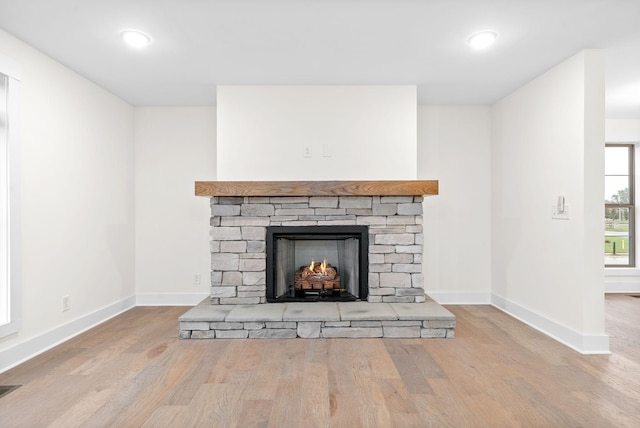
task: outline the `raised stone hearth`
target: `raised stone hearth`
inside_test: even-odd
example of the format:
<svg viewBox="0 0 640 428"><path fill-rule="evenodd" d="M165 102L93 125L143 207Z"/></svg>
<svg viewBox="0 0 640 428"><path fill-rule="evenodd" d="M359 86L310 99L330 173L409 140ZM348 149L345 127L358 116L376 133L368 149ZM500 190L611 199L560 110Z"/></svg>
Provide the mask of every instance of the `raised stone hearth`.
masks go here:
<svg viewBox="0 0 640 428"><path fill-rule="evenodd" d="M455 317L447 310L435 302L413 303L322 302L316 303L274 303L263 305L212 305L206 300L180 317L180 337L184 339L263 338L440 338L454 338Z"/></svg>

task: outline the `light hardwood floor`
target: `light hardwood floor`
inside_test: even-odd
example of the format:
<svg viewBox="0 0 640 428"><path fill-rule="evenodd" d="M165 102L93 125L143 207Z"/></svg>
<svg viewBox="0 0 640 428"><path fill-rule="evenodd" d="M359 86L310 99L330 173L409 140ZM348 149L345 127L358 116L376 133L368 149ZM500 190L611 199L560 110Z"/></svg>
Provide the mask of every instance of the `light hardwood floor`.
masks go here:
<svg viewBox="0 0 640 428"><path fill-rule="evenodd" d="M177 318L187 309L139 307L129 311L1 375L0 385L21 384L20 388L0 398L0 427L270 427L636 427L640 426L640 297L607 296L607 331L611 336L611 355L583 356L489 306L448 306L457 317L456 340L393 339L229 340L177 340Z"/></svg>

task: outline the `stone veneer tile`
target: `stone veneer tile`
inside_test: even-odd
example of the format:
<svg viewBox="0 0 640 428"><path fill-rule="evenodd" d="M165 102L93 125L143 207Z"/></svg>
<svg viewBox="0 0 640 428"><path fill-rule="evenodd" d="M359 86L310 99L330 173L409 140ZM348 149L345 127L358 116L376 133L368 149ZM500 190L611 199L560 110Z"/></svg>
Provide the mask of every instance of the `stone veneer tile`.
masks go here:
<svg viewBox="0 0 640 428"><path fill-rule="evenodd" d="M222 217L221 219L220 226L268 226L270 222L268 217L251 217L240 216L236 217Z"/></svg>
<svg viewBox="0 0 640 428"><path fill-rule="evenodd" d="M236 297L237 293L237 289L236 286L216 286L211 288L211 297L216 298L221 298Z"/></svg>
<svg viewBox="0 0 640 428"><path fill-rule="evenodd" d="M411 196L384 196L380 197L380 202L383 203L409 203L413 202L413 197Z"/></svg>
<svg viewBox="0 0 640 428"><path fill-rule="evenodd" d="M391 326L384 326L383 329L383 337L404 338L417 338L421 337L421 328L418 326L409 326L405 327Z"/></svg>
<svg viewBox="0 0 640 428"><path fill-rule="evenodd" d="M421 332L421 338L446 338L447 336L447 330L445 329L422 329Z"/></svg>
<svg viewBox="0 0 640 428"><path fill-rule="evenodd" d="M423 208L421 203L409 203L405 204L398 204L398 214L401 215L421 215L422 213Z"/></svg>
<svg viewBox="0 0 640 428"><path fill-rule="evenodd" d="M238 305L230 311L225 320L228 322L236 322L283 321L283 315L285 308L285 304L265 304L261 305Z"/></svg>
<svg viewBox="0 0 640 428"><path fill-rule="evenodd" d="M415 237L414 234L409 234L405 233L399 234L393 233L389 234L383 233L381 234L376 234L374 243L380 245L410 245L414 244Z"/></svg>
<svg viewBox="0 0 640 428"><path fill-rule="evenodd" d="M236 205L220 205L216 204L211 207L211 216L236 216L240 215L240 207Z"/></svg>
<svg viewBox="0 0 640 428"><path fill-rule="evenodd" d="M236 205L240 204L244 201L244 197L218 197L216 201L212 200L212 205L214 202L221 205Z"/></svg>
<svg viewBox="0 0 640 428"><path fill-rule="evenodd" d="M239 259L238 254L228 253L212 253L211 256L212 269L220 271L234 271L238 269Z"/></svg>
<svg viewBox="0 0 640 428"><path fill-rule="evenodd" d="M376 215L392 216L397 214L397 204L393 203L388 204L388 203L373 203L372 210L373 214Z"/></svg>
<svg viewBox="0 0 640 428"><path fill-rule="evenodd" d="M340 321L340 315L338 309L338 304L333 302L316 302L312 303L298 302L287 303L284 311L283 318L284 321Z"/></svg>
<svg viewBox="0 0 640 428"><path fill-rule="evenodd" d="M275 211L275 215L278 216L291 216L296 215L294 216L307 215L313 215L315 214L315 210L311 208L297 208L290 209L282 208L280 209L276 209Z"/></svg>
<svg viewBox="0 0 640 428"><path fill-rule="evenodd" d="M259 258L253 259L252 257L248 259L239 259L239 267L240 271L247 272L251 271L264 272L266 267L265 259ZM240 283L236 285L242 285L242 274L239 272L237 273L240 274Z"/></svg>
<svg viewBox="0 0 640 428"><path fill-rule="evenodd" d="M211 330L206 330L208 331L193 331L191 334L190 338L193 339L212 339L216 338L215 331Z"/></svg>
<svg viewBox="0 0 640 428"><path fill-rule="evenodd" d="M296 327L296 323L294 322L266 322L266 328L269 329L295 329Z"/></svg>
<svg viewBox="0 0 640 428"><path fill-rule="evenodd" d="M365 197L339 196L339 208L345 208L368 209L372 208L372 197Z"/></svg>
<svg viewBox="0 0 640 428"><path fill-rule="evenodd" d="M386 225L387 223L387 218L382 216L359 216L361 217L357 217L356 221L358 225Z"/></svg>
<svg viewBox="0 0 640 428"><path fill-rule="evenodd" d="M272 197L270 198L270 202L274 204L291 203L304 203L309 201L309 197L301 197L294 196L290 197Z"/></svg>
<svg viewBox="0 0 640 428"><path fill-rule="evenodd" d="M297 334L296 329L270 329L267 328L259 330L249 330L249 338L281 339L296 338Z"/></svg>
<svg viewBox="0 0 640 428"><path fill-rule="evenodd" d="M387 272L383 272L379 274L380 276L380 286L383 287L406 288L410 288L412 284L412 279L410 273Z"/></svg>
<svg viewBox="0 0 640 428"><path fill-rule="evenodd" d="M341 320L346 321L385 320L398 320L398 313L392 309L388 304L373 303L367 302L339 302L338 305Z"/></svg>
<svg viewBox="0 0 640 428"><path fill-rule="evenodd" d="M322 337L327 338L359 338L368 337L375 338L382 337L382 327L366 328L355 328L351 327L345 328L335 327L337 328L323 328L321 332Z"/></svg>
<svg viewBox="0 0 640 428"><path fill-rule="evenodd" d="M364 216L368 216L373 215L373 213L372 209L358 208L348 208L347 210L347 214L350 215Z"/></svg>
<svg viewBox="0 0 640 428"><path fill-rule="evenodd" d="M416 225L416 218L412 216L396 216L392 217L389 217L388 220L387 224L390 225L412 225L410 226Z"/></svg>
<svg viewBox="0 0 640 428"><path fill-rule="evenodd" d="M242 240L243 239L248 241L265 240L266 234L266 227L243 226L241 229Z"/></svg>
<svg viewBox="0 0 640 428"><path fill-rule="evenodd" d="M353 220L333 220L319 221L316 223L320 226L329 226L350 225L356 225L356 221L355 219Z"/></svg>
<svg viewBox="0 0 640 428"><path fill-rule="evenodd" d="M336 208L338 205L338 197L320 197L316 196L309 198L309 207L314 208Z"/></svg>
<svg viewBox="0 0 640 428"><path fill-rule="evenodd" d="M192 330L196 331L209 330L209 324L208 322L200 321L180 321L180 329L183 330Z"/></svg>
<svg viewBox="0 0 640 428"><path fill-rule="evenodd" d="M382 302L387 303L414 303L415 296L399 296L395 295L393 296L382 296Z"/></svg>
<svg viewBox="0 0 640 428"><path fill-rule="evenodd" d="M325 321L327 322L322 322L323 327L349 327L350 325L350 321Z"/></svg>
<svg viewBox="0 0 640 428"><path fill-rule="evenodd" d="M353 327L378 327L382 326L382 321L377 320L374 320L370 321L352 321L350 326Z"/></svg>
<svg viewBox="0 0 640 428"><path fill-rule="evenodd" d="M243 285L247 286L262 285L266 285L266 273L263 271L259 272L243 272Z"/></svg>
<svg viewBox="0 0 640 428"><path fill-rule="evenodd" d="M240 227L225 227L221 226L219 227L215 227L211 228L210 235L212 240L238 240L242 239Z"/></svg>
<svg viewBox="0 0 640 428"><path fill-rule="evenodd" d="M245 322L243 326L244 329L247 330L252 330L265 328L265 323L263 322Z"/></svg>
<svg viewBox="0 0 640 428"><path fill-rule="evenodd" d="M243 323L237 322L211 322L210 325L210 329L221 330L234 330L243 329Z"/></svg>
<svg viewBox="0 0 640 428"><path fill-rule="evenodd" d="M392 269L393 272L412 273L421 273L422 271L422 267L420 264L408 263L394 263Z"/></svg>
<svg viewBox="0 0 640 428"><path fill-rule="evenodd" d="M346 215L347 213L346 209L328 208L316 208L315 210L315 214L321 216L343 215Z"/></svg>
<svg viewBox="0 0 640 428"><path fill-rule="evenodd" d="M422 245L396 245L395 248L395 252L398 253L422 253L423 248Z"/></svg>
<svg viewBox="0 0 640 428"><path fill-rule="evenodd" d="M253 204L247 203L249 204L241 204L241 215L249 217L266 217L274 215L274 206L271 204Z"/></svg>
<svg viewBox="0 0 640 428"><path fill-rule="evenodd" d="M246 252L247 248L247 241L220 241L220 251L218 252L225 253L242 253Z"/></svg>
<svg viewBox="0 0 640 428"><path fill-rule="evenodd" d="M216 330L216 339L235 339L248 338L249 332L255 330Z"/></svg>
<svg viewBox="0 0 640 428"><path fill-rule="evenodd" d="M321 322L297 322L297 336L303 338L319 338L321 330Z"/></svg>

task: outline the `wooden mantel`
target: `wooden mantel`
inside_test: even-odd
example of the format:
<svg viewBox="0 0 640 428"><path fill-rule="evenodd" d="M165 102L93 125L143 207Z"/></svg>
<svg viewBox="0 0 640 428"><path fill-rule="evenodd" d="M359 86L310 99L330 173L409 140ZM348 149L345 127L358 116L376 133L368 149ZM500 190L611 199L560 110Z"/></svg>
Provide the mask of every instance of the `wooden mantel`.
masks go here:
<svg viewBox="0 0 640 428"><path fill-rule="evenodd" d="M393 181L199 181L195 183L195 195L207 197L224 196L429 196L438 194L438 180L395 180Z"/></svg>

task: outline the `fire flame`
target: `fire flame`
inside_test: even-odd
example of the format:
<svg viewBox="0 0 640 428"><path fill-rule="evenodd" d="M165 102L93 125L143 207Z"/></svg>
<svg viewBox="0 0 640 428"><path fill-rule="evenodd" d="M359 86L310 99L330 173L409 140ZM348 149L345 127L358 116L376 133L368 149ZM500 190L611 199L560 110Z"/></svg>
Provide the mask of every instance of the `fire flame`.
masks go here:
<svg viewBox="0 0 640 428"><path fill-rule="evenodd" d="M324 261L319 265L320 267L321 274L325 275L326 274L326 270L328 265L326 259L324 259ZM309 267L308 268L310 272L315 273L315 270L316 264L314 260L313 259Z"/></svg>

